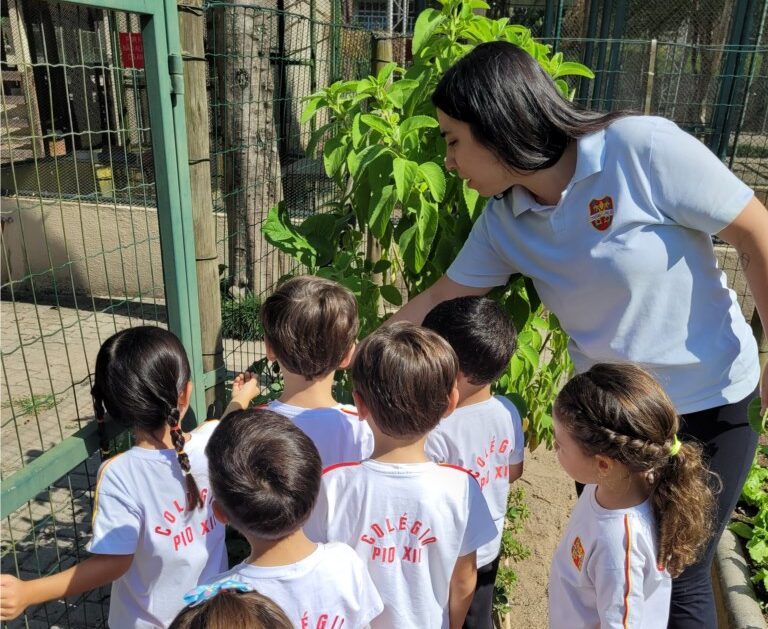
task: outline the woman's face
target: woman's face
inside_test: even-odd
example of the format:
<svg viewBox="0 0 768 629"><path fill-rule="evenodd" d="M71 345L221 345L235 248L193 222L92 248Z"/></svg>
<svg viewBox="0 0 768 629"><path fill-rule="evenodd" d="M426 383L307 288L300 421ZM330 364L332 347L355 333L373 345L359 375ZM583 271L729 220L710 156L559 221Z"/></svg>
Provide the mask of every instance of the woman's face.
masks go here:
<svg viewBox="0 0 768 629"><path fill-rule="evenodd" d="M438 109L437 112L441 133L446 142L446 152L445 165L448 170L455 171L460 178L466 180L468 187L475 189L483 196L488 197L504 192L518 181L519 177L490 150L475 139L468 124L453 118Z"/></svg>

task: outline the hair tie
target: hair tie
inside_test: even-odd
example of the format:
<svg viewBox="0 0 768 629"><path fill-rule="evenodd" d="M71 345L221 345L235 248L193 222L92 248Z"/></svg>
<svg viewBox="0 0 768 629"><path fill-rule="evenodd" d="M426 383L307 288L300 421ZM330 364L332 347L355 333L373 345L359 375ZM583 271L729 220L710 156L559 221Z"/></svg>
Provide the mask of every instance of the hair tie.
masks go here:
<svg viewBox="0 0 768 629"><path fill-rule="evenodd" d="M247 583L231 579L227 579L210 584L198 586L184 595L183 600L188 605L195 606L212 598L222 591L227 590L233 590L241 592L249 592L254 591L253 587Z"/></svg>
<svg viewBox="0 0 768 629"><path fill-rule="evenodd" d="M669 452L669 457L675 457L679 453L681 446L681 442L678 438L677 433L673 437L673 442Z"/></svg>

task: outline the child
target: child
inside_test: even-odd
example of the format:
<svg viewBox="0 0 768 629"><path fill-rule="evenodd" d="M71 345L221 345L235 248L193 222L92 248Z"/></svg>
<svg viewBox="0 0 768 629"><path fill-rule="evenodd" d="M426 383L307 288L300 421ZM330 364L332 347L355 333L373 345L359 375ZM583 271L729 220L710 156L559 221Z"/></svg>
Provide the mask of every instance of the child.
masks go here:
<svg viewBox="0 0 768 629"><path fill-rule="evenodd" d="M315 504L320 484L321 466L319 455L311 440L287 418L264 408L233 412L224 419L207 446L216 517L223 522L230 522L249 542L252 552L246 561L217 577L216 581L229 579L246 583L278 604L296 627L360 629L367 626L382 610L381 600L364 565L351 548L341 543L315 544L305 537L302 527Z"/></svg>
<svg viewBox="0 0 768 629"><path fill-rule="evenodd" d="M199 586L183 598L189 604L174 620L168 629L294 629L293 625L280 607L270 599L254 590L250 585L237 581L228 580L216 582L208 586Z"/></svg>
<svg viewBox="0 0 768 629"><path fill-rule="evenodd" d="M508 365L516 346L516 333L513 325L498 303L486 298L470 296L457 298L440 303L427 314L422 324L445 338L456 353L459 361L458 385L459 401L456 410L442 421L428 436L425 452L435 461L449 463L469 469L478 481L496 526L496 538L477 550L477 586L464 625L466 629L493 629L492 613L494 589L498 568L502 533L504 526L509 485L520 477L523 471L524 443L520 416L514 404L504 397L491 395L491 385Z"/></svg>
<svg viewBox="0 0 768 629"><path fill-rule="evenodd" d="M261 311L267 357L272 361L277 361L284 380L284 390L279 400L266 405L269 409L288 417L312 439L318 449L324 467L344 461L366 459L373 449L373 436L367 423L360 420L355 411L337 403L332 394L335 370L346 368L350 362L358 329L357 304L351 292L335 282L318 277L300 276L285 282L264 302Z"/></svg>
<svg viewBox="0 0 768 629"><path fill-rule="evenodd" d="M307 529L311 539L349 542L366 562L384 602L384 613L371 626L384 628L461 628L476 584L476 550L493 539L497 533L478 484L466 469L430 462L423 449L429 431L455 409L458 393L456 388L457 358L447 343L435 333L409 323L397 323L381 328L361 342L352 366L353 394L360 416L368 419L374 434L375 448L371 459L356 463L347 463L325 469L320 498Z"/></svg>
<svg viewBox="0 0 768 629"><path fill-rule="evenodd" d="M112 582L109 623L112 629L167 626L183 606L180 594L226 569L224 529L214 518L210 503L205 447L218 422L206 422L189 434L184 434L179 425L188 408L192 388L189 363L182 344L172 333L158 327L136 327L117 333L105 341L97 355L92 395L104 451L106 447L103 424L107 415L133 432L135 446L103 463L99 470L93 508L93 536L87 548L94 556L61 573L25 582L3 574L0 593L3 620L14 618L30 605L77 594Z"/></svg>
<svg viewBox="0 0 768 629"><path fill-rule="evenodd" d="M714 501L698 445L677 440L678 416L666 394L649 374L632 364L598 364L567 382L554 404L555 446L560 464L573 479L586 485L572 513L568 528L553 557L549 588L549 615L551 628L600 627L666 628L670 605L671 579L695 561L709 536Z"/></svg>

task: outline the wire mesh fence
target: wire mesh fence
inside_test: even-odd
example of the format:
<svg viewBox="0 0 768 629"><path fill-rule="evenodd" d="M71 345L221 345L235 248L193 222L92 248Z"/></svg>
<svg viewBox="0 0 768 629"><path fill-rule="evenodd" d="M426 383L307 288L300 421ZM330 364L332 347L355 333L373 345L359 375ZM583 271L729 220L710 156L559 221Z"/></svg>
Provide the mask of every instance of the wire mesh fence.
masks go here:
<svg viewBox="0 0 768 629"><path fill-rule="evenodd" d="M207 5L211 130L214 211L223 219L217 222L217 239L221 254L222 310L225 362L238 372L264 357L258 318L258 306L279 279L292 270L293 264L264 240L260 230L270 209L281 201L296 222L324 209L335 193L332 183L326 176L321 160L305 154L312 131L328 121L320 119L311 124L301 125L302 99L335 80L360 78L371 73L372 33L340 24L332 3L314 2L315 14L309 16L309 4L296 3L291 12L277 12L260 7L211 2Z"/></svg>
<svg viewBox="0 0 768 629"><path fill-rule="evenodd" d="M101 343L115 331L140 324L165 325L167 319L155 194L155 183L139 20L136 15L56 2L10 0L2 3L2 66L0 161L2 233L1 248L2 389L0 478L4 481L92 421L90 389L95 355ZM30 499L0 523L2 571L29 578L58 572L83 558L90 529L91 498L99 457L91 457L42 493ZM7 626L51 626L92 627L105 626L109 590L103 589L63 602L56 602L29 609L25 616Z"/></svg>

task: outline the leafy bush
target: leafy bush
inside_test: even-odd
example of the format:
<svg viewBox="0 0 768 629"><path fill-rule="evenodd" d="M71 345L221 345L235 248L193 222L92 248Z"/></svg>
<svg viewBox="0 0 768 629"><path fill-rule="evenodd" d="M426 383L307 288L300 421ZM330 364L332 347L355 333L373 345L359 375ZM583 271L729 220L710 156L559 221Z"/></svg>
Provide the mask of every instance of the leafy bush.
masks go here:
<svg viewBox="0 0 768 629"><path fill-rule="evenodd" d="M263 340L263 330L260 317L260 310L261 304L258 298L248 290L243 296L237 299L226 294L222 295L221 308L222 324L222 337L246 341Z"/></svg>
<svg viewBox="0 0 768 629"><path fill-rule="evenodd" d="M768 599L768 464L768 446L760 445L756 456L741 493L741 502L745 504L749 515L743 515L729 525L730 530L746 540L746 549L751 562L752 580L758 590L765 612ZM761 434L765 435L768 412L760 414L760 399L756 398L749 406L750 425Z"/></svg>
<svg viewBox="0 0 768 629"><path fill-rule="evenodd" d="M416 20L413 39L413 64L407 70L391 62L375 75L358 81L339 81L308 97L301 121L309 122L321 111L329 113L329 121L313 132L308 149L310 156L319 150L328 176L336 185L337 197L325 213L312 216L295 227L282 204L272 209L262 231L268 241L303 264L309 272L338 281L353 291L359 302L362 337L374 330L384 318L382 300L396 306L427 288L445 272L463 244L486 201L454 175L443 171L445 149L430 96L443 72L479 42L506 39L527 51L548 71L565 97L574 95L563 78L569 75L592 77L591 71L581 64L564 61L561 53L551 54L550 47L535 41L526 27L508 24L507 19L493 20L472 11L488 7L482 0L440 0L442 9L425 9ZM493 294L512 317L519 332L519 349L496 388L498 393L509 395L520 407L525 419L526 438L531 449L552 439L551 407L558 384L571 365L566 350L567 339L554 315L544 311L531 283L517 276ZM370 255L371 246L381 254Z"/></svg>
<svg viewBox="0 0 768 629"><path fill-rule="evenodd" d="M515 535L521 531L530 515L525 499L525 491L518 486L509 493L500 554L501 558L494 591L494 615L502 616L509 613L510 607L509 603L512 590L517 580L517 576L510 562L522 561L530 556L530 549L517 540Z"/></svg>

